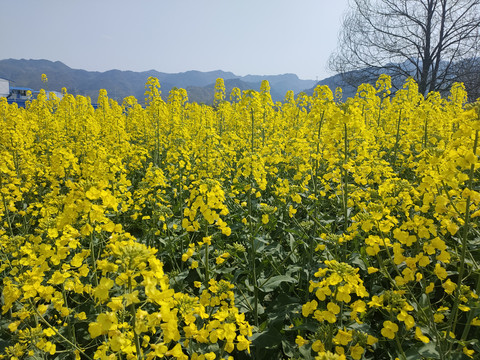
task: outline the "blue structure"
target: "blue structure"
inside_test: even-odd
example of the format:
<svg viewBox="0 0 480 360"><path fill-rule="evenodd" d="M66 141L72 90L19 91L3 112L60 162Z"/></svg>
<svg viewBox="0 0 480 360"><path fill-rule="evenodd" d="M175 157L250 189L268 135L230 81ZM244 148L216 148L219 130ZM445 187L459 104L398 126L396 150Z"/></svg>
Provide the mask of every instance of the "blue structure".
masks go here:
<svg viewBox="0 0 480 360"><path fill-rule="evenodd" d="M0 97L6 97L8 104L16 103L20 107L25 107L27 101L35 100L38 95L40 92L27 87L18 87L10 86L10 83L15 82L4 78L0 78ZM59 99L63 99L63 94L57 91L48 91L48 96L53 92ZM91 105L96 109L99 105L92 103Z"/></svg>
<svg viewBox="0 0 480 360"><path fill-rule="evenodd" d="M9 104L14 103L18 103L16 104L20 107L25 107L25 102L29 100L31 100L33 93L33 89L25 87L10 87L10 93L7 97L7 100Z"/></svg>

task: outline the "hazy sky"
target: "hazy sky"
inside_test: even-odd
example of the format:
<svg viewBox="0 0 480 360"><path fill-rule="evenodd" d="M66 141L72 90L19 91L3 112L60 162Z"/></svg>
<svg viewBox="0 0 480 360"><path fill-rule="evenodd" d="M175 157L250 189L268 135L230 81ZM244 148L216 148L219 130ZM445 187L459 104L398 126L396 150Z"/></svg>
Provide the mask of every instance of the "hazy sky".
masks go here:
<svg viewBox="0 0 480 360"><path fill-rule="evenodd" d="M100 71L113 69L143 71L152 69L169 73L196 70L204 71L219 70L230 71L238 75L265 75L294 73L303 79L320 79L332 75L326 68L329 55L335 49L342 18L348 6L348 0L134 0L0 0L0 59L15 58L59 60L73 68Z"/></svg>

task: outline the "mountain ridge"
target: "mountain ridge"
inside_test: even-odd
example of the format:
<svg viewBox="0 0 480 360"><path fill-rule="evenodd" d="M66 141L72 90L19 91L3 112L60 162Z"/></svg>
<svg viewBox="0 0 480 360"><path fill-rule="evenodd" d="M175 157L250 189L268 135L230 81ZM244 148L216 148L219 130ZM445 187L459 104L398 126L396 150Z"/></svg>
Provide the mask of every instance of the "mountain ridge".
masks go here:
<svg viewBox="0 0 480 360"><path fill-rule="evenodd" d="M316 80L302 80L295 74L263 75L254 75L238 76L232 72L220 70L206 71L191 70L177 73L165 73L153 69L139 72L128 70L113 69L105 71L89 71L81 69L74 69L60 61L54 61L42 59L5 59L0 61L0 77L7 79L14 82L13 86L29 87L36 90L42 88L53 91L60 91L64 86L70 94L90 96L92 101L96 101L99 89L106 89L109 97L119 101L128 96L135 96L139 102L144 102L145 84L150 75L158 78L161 86L162 96L166 99L171 88L184 88L188 91L189 101L209 104L213 103L214 85L217 78L224 78L227 97L233 87L238 87L242 90L250 89L259 90L262 80L269 80L273 101L282 101L287 91L292 90L297 93L314 86ZM45 85L41 80L41 74L47 74L48 81Z"/></svg>

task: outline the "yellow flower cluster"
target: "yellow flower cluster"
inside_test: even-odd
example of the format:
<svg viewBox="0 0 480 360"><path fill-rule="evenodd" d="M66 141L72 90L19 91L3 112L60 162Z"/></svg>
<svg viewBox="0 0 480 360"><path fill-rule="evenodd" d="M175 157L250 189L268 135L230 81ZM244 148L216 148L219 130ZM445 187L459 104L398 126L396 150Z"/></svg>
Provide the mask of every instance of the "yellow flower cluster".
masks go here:
<svg viewBox="0 0 480 360"><path fill-rule="evenodd" d="M302 314L305 318L311 315L321 324L340 324L334 334L318 332L311 347L321 359L326 350L326 344L334 345L335 355L344 356L347 348L350 352L350 356L354 359L361 359L367 347L376 343L378 339L361 331L351 328L341 327L341 324L351 323L362 324L361 319L367 311L367 304L361 299L369 295L364 286L357 269L345 263L340 263L335 260L326 260L324 263L325 267L321 268L315 273L315 277L321 278L318 282L310 281L310 292L314 292L317 300L312 300L302 306ZM297 337L297 344L303 345Z"/></svg>
<svg viewBox="0 0 480 360"><path fill-rule="evenodd" d="M144 102L128 96L120 105L101 90L94 109L89 98L69 94L64 88L61 100L42 91L22 109L0 98L0 257L2 326L0 336L6 345L0 356L7 359L51 358L67 352L84 359L138 359L171 358L213 359L263 354L274 347L292 357L313 351L317 358L406 358L430 351L439 358L478 357L480 268L477 235L480 212L479 143L479 104L466 104L464 86L456 83L448 94L431 93L424 98L411 78L394 94L388 76L381 76L375 85L361 84L355 96L342 102L341 93L319 85L312 95L287 93L283 102L273 103L268 82L264 81L259 91L234 89L228 95L222 79L216 82L213 107L189 102L185 89L174 89L165 97L156 78L148 78ZM261 343L273 333L284 337L273 346Z"/></svg>

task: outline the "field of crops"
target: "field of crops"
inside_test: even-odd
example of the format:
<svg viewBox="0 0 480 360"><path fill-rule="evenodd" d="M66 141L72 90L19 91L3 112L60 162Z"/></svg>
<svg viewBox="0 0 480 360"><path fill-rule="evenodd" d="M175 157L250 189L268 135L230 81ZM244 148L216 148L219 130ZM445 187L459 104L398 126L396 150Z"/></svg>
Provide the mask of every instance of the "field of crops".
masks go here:
<svg viewBox="0 0 480 360"><path fill-rule="evenodd" d="M118 104L100 90L96 110L87 98L66 93L61 101L42 92L23 109L0 98L0 359L99 359L103 360L198 359L461 359L478 358L480 351L480 228L480 171L479 154L480 106L466 103L464 87L458 83L445 98L434 92L424 99L413 80L392 95L389 77L381 76L375 86L362 85L354 98L342 99L341 92L318 86L312 96L287 93L282 103L273 103L265 80L259 92L234 90L226 95L223 80L217 80L214 106L189 103L186 90L175 89L162 101L159 81L151 77L146 84L145 105L131 97Z"/></svg>

